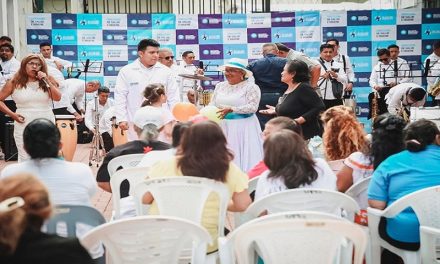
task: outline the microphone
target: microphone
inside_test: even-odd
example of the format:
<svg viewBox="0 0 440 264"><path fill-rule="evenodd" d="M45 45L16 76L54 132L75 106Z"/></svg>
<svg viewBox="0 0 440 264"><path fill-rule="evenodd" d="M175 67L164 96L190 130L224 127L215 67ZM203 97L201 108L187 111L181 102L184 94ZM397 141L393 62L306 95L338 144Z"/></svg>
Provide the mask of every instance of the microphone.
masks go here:
<svg viewBox="0 0 440 264"><path fill-rule="evenodd" d="M46 78L47 77L45 77L41 78L41 79L49 90L50 86Z"/></svg>
<svg viewBox="0 0 440 264"><path fill-rule="evenodd" d="M386 79L386 69L385 68L381 69L383 70L383 82L384 86L387 86L388 85Z"/></svg>
<svg viewBox="0 0 440 264"><path fill-rule="evenodd" d="M398 65L397 60L398 59L394 60L394 67L393 65L394 71L394 77L398 77Z"/></svg>
<svg viewBox="0 0 440 264"><path fill-rule="evenodd" d="M203 61L199 61L199 69L205 70L204 69L204 65Z"/></svg>
<svg viewBox="0 0 440 264"><path fill-rule="evenodd" d="M0 64L0 71L1 75L4 75L2 66Z"/></svg>
<svg viewBox="0 0 440 264"><path fill-rule="evenodd" d="M88 72L88 71L90 64L90 59L86 59L86 61L84 67L84 72Z"/></svg>
<svg viewBox="0 0 440 264"><path fill-rule="evenodd" d="M430 69L430 59L428 58L427 60L426 58L425 67L424 66L425 70L423 74L424 77L427 77L428 75L428 73Z"/></svg>

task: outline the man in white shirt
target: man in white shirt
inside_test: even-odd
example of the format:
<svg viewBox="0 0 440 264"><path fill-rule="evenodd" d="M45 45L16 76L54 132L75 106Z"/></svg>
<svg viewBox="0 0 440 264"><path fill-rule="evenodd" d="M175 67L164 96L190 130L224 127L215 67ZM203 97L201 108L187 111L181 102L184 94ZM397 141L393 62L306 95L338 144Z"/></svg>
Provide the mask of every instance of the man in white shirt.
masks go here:
<svg viewBox="0 0 440 264"><path fill-rule="evenodd" d="M191 51L186 51L182 53L182 60L179 65L179 70L178 74L187 74L192 75L196 74L203 75L204 73L203 69L198 68L197 66L193 64L195 58L195 54ZM179 77L177 79L179 85L180 93L181 100L187 102L193 100L194 94L194 88L195 84L198 88L201 84L200 81L195 81L195 80L177 76Z"/></svg>
<svg viewBox="0 0 440 264"><path fill-rule="evenodd" d="M98 89L98 94L96 99L90 100L87 104L85 116L85 124L88 129L94 133L96 132L96 125L98 125L100 134L102 135L106 152L113 148L113 143L111 135L111 126L109 127L108 125L111 121L112 116L106 120L103 119L104 113L114 105L113 99L109 98L110 91L107 87L103 86ZM97 114L99 119L97 121ZM95 123L98 121L98 124Z"/></svg>
<svg viewBox="0 0 440 264"><path fill-rule="evenodd" d="M49 42L44 42L39 45L40 47L40 52L44 58L48 66L54 67L61 71L64 69L68 69L66 68L72 66L72 63L68 61L52 55L52 46Z"/></svg>
<svg viewBox="0 0 440 264"><path fill-rule="evenodd" d="M92 93L96 91L100 86L100 82L96 80L90 81L86 84L84 80L72 78L73 79L66 79L64 82L64 87L62 97L66 102L66 109L69 114L74 115L77 122L81 122L83 119L82 114L86 113L85 112L85 92ZM74 107L73 105L74 103L78 111Z"/></svg>
<svg viewBox="0 0 440 264"><path fill-rule="evenodd" d="M320 58L318 59L321 65L321 73L320 77L318 81L318 86L322 95L323 101L327 109L337 105L343 105L342 97L343 93L339 95L334 94L332 86L334 81L341 83L342 87L345 87L347 83L347 76L344 70L342 65L338 62L333 60L334 55L334 46L330 44L322 44L320 47Z"/></svg>
<svg viewBox="0 0 440 264"><path fill-rule="evenodd" d="M352 92L353 88L353 84L355 77L354 71L349 56L341 54L339 51L340 47L339 44L339 40L332 38L334 39L329 39L325 42L334 46L334 55L333 60L339 63L343 66L344 72L346 73L347 77L347 83L345 87L345 91L350 92Z"/></svg>
<svg viewBox="0 0 440 264"><path fill-rule="evenodd" d="M11 79L20 68L20 62L14 56L14 47L10 43L6 42L0 45L0 90L5 85L7 81ZM5 147L4 141L5 137L5 126L6 122L10 121L2 111L0 114L0 141L2 142L1 147L4 151ZM4 103L15 113L16 107L15 103L10 96L5 99ZM4 156L0 149L0 160Z"/></svg>
<svg viewBox="0 0 440 264"><path fill-rule="evenodd" d="M426 93L425 89L414 83L405 83L394 86L386 96L386 100L388 107L388 112L392 114L402 115L404 110L406 112L406 116L409 117L410 113L410 108L413 107L423 106L425 102L426 98Z"/></svg>
<svg viewBox="0 0 440 264"><path fill-rule="evenodd" d="M377 53L378 59L378 63L374 67L371 73L369 83L373 90L379 91L379 92L385 88L392 88L398 84L403 83L409 79L405 77L405 71L400 69L396 72L392 63L389 49L379 49Z"/></svg>
<svg viewBox="0 0 440 264"><path fill-rule="evenodd" d="M288 48L288 47L281 43L275 43L278 49L278 56L288 59L288 61L294 60L298 60L302 61L306 63L309 69L311 76L310 83L313 88L318 89L318 85L317 85L321 70L320 64L313 60L305 54L301 52Z"/></svg>
<svg viewBox="0 0 440 264"><path fill-rule="evenodd" d="M429 59L429 68L427 78L427 90L433 100L433 106L438 105L440 106L440 94L436 95L435 97L431 95L431 92L434 85L435 84L440 81L440 39L433 44L433 51L425 60L423 65L426 66Z"/></svg>
<svg viewBox="0 0 440 264"><path fill-rule="evenodd" d="M399 57L400 51L400 47L395 44L391 44L386 48L390 51L390 55L391 63L395 69L395 65L396 66L394 61L397 61L397 69L399 72L403 72L404 76L400 79L400 83L407 83L412 82L410 69L407 61Z"/></svg>
<svg viewBox="0 0 440 264"><path fill-rule="evenodd" d="M179 102L178 86L171 70L166 66L158 62L160 44L156 40L150 39L142 39L138 45L138 56L140 57L133 62L123 67L118 74L114 93L116 113L116 119L121 129L128 130L128 140L131 141L137 139L137 135L133 129L133 120L134 114L141 106L144 99L142 95L145 88L148 84L155 83L160 83L164 85L166 89L167 101L162 107L172 110L175 104Z"/></svg>

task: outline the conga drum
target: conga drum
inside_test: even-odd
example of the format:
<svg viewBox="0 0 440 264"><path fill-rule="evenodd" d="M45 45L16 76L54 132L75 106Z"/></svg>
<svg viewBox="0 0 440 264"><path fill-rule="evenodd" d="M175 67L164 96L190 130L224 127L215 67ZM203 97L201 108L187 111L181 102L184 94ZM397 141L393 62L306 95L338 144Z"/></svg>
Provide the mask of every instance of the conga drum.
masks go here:
<svg viewBox="0 0 440 264"><path fill-rule="evenodd" d="M74 115L55 115L56 125L60 132L62 145L62 154L65 160L72 161L74 154L76 150L78 136L77 131L76 121Z"/></svg>
<svg viewBox="0 0 440 264"><path fill-rule="evenodd" d="M116 148L116 146L124 144L128 142L128 138L127 137L128 131L126 130L122 130L116 122L116 118L114 116L112 119L112 136L114 145Z"/></svg>

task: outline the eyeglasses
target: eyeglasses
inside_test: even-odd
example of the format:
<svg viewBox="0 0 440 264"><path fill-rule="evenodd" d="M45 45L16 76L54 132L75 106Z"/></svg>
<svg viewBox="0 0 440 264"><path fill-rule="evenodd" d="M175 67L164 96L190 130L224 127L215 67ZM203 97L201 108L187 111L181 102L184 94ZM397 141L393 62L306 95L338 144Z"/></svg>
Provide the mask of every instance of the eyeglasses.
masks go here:
<svg viewBox="0 0 440 264"><path fill-rule="evenodd" d="M241 72L241 70L236 68L227 68L223 71L229 73L234 73Z"/></svg>
<svg viewBox="0 0 440 264"><path fill-rule="evenodd" d="M170 60L171 58L171 60L175 58L175 56L168 56L164 57L158 57L161 59Z"/></svg>
<svg viewBox="0 0 440 264"><path fill-rule="evenodd" d="M39 63L33 62L29 62L26 64L32 67L40 68L43 66Z"/></svg>
<svg viewBox="0 0 440 264"><path fill-rule="evenodd" d="M195 56L187 56L188 59L195 59Z"/></svg>

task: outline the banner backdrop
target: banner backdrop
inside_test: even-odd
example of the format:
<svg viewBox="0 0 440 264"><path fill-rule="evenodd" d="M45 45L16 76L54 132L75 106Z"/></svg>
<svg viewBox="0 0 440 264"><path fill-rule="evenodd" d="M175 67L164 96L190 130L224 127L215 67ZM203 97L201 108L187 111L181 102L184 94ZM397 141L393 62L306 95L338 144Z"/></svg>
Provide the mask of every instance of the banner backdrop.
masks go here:
<svg viewBox="0 0 440 264"><path fill-rule="evenodd" d="M328 38L335 38L340 41L341 53L350 56L356 75L355 90L358 100L357 116L368 127L371 122L365 121L368 112L367 97L371 90L368 81L372 67L377 63L376 54L377 50L394 43L400 46L401 56L412 64L413 76L421 76L421 63L432 51L433 42L440 39L440 9L405 9L403 10L335 11L308 11L273 13L198 15L152 14L32 14L27 16L27 41L29 52L39 52L39 43L44 42L52 42L54 55L72 62L80 69L88 58L93 62L92 68L100 73L89 73L87 78L98 79L111 89L114 88L116 77L121 67L137 58L137 45L140 40L146 38L153 38L160 42L161 46L171 48L179 60L183 51L192 50L198 59L203 60L207 68L206 74L212 76L215 80L202 82L205 88L212 88L224 77L217 71L217 67L229 59L235 57L251 60L261 58L261 48L263 43L272 42L281 42L292 48L303 52L312 57L319 57L319 45ZM425 84L425 80L421 78L413 78L416 83Z"/></svg>

